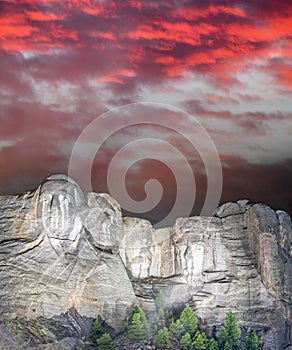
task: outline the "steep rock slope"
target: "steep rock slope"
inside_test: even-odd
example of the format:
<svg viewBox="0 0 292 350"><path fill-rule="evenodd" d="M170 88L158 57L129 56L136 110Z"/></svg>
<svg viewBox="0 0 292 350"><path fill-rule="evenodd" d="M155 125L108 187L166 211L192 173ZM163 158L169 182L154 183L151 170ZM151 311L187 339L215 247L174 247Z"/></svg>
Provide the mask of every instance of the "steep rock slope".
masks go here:
<svg viewBox="0 0 292 350"><path fill-rule="evenodd" d="M162 289L167 297L167 305L174 307L182 303L188 303L193 307L209 333L217 331L229 309L235 310L242 326L251 326L260 332L265 342L264 349L285 349L291 344L291 294L292 272L291 243L291 223L288 214L282 212L276 213L266 205L260 204L253 205L244 200L237 203L228 203L217 209L215 218L195 217L178 219L173 227L154 230L147 221L134 218L124 218L124 238L120 247L120 255L131 274L136 293L145 309L151 312L153 305L150 297L152 290ZM284 228L278 216L285 217L286 226Z"/></svg>
<svg viewBox="0 0 292 350"><path fill-rule="evenodd" d="M0 238L0 290L1 312L6 315L33 318L40 316L49 318L64 313L73 307L82 315L92 317L100 315L110 324L119 331L122 326L122 320L126 318L130 307L136 300L131 283L120 257L113 253L118 243L118 239L122 231L122 221L120 208L115 201L106 195L97 195L92 193L84 196L77 184L63 176L52 176L34 192L18 197L1 197Z"/></svg>
<svg viewBox="0 0 292 350"><path fill-rule="evenodd" d="M74 349L78 343L72 338L85 339L90 329L90 320L99 316L117 332L122 329L130 307L137 301L151 315L154 309L153 295L162 288L166 296L168 308L176 308L187 302L193 307L208 333L216 332L227 312L231 310L236 311L241 326L251 326L259 331L264 342L264 349L291 349L292 224L289 215L282 211L275 211L263 204L250 204L246 200L222 205L212 218L202 217L179 218L174 226L155 230L148 221L136 218L122 218L120 205L108 195L92 193L84 194L74 181L62 175L49 176L36 190L20 196L0 196L0 336L2 349L22 348L21 342L26 341L26 348L44 342L55 341L62 342L66 335L61 329L60 323L65 322L71 340L66 341L63 349ZM34 320L46 325L50 337L30 337L30 326ZM26 333L14 337L6 325L17 316ZM72 313L77 315L72 323Z"/></svg>

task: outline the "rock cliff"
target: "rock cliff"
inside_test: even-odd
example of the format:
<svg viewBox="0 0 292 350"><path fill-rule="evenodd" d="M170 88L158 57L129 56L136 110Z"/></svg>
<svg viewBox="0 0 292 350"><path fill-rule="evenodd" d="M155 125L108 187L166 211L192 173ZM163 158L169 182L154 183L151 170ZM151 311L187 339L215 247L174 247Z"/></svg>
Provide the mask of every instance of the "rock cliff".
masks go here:
<svg viewBox="0 0 292 350"><path fill-rule="evenodd" d="M251 204L246 200L225 204L216 210L214 217L194 217L178 219L173 227L154 229L148 221L136 218L122 217L119 204L107 194L84 193L74 181L62 175L55 175L48 178L34 191L18 196L0 196L0 346L4 349L21 349L20 341L26 341L26 349L32 348L39 342L63 342L65 337L69 337L65 348L74 349L78 344L77 338L82 339L90 326L90 320L99 316L118 333L122 329L131 305L138 302L150 316L154 309L153 295L161 288L166 296L168 307L175 308L186 302L193 307L207 333L216 332L229 309L235 311L242 327L250 326L259 331L262 337L264 350L291 349L292 248L292 224L289 215L282 211L275 211L263 204ZM40 339L33 338L35 324L44 326L48 333ZM9 324L23 331L17 340L9 331ZM65 323L67 332L59 331Z"/></svg>

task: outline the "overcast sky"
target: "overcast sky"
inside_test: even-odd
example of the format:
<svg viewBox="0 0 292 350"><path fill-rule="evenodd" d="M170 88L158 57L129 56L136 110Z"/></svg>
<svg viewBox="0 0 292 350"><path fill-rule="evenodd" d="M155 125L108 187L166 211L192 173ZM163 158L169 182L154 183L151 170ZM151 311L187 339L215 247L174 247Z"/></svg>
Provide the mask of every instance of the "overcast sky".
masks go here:
<svg viewBox="0 0 292 350"><path fill-rule="evenodd" d="M104 143L97 153L92 168L92 184L95 191L108 191L107 180L108 165L118 150L132 141L151 137L171 144L188 159L196 181L196 200L192 214L199 214L206 194L207 177L200 151L201 143L196 149L186 138L196 135L196 124L190 124L187 115L196 119L211 137L219 153L223 169L223 190L220 202L248 198L256 202L266 202L276 209L284 209L292 213L292 28L292 1L261 0L225 1L216 0L184 1L112 1L70 0L65 1L5 0L0 2L0 194L15 194L35 187L51 173L67 173L72 149L82 131L94 120L105 112L126 104L141 102L153 102L152 113L158 122L166 116L175 125L185 126L184 136L163 126L147 125L131 126L117 132ZM178 156L159 141L135 144L133 159L141 159L129 168L126 179L127 190L134 200L145 199L144 185L148 179L157 178L165 188L160 205L146 214L138 214L154 221L160 220L171 208L177 193L176 176L180 176L180 170L173 170L168 162L180 163ZM109 112L108 123L100 133L114 129L114 118L119 118L119 114ZM142 107L135 110L138 123L148 116ZM130 150L119 159L121 169ZM170 105L178 109L171 113L169 108L154 104ZM149 152L162 159L150 160ZM87 149L84 145L82 157L87 158Z"/></svg>

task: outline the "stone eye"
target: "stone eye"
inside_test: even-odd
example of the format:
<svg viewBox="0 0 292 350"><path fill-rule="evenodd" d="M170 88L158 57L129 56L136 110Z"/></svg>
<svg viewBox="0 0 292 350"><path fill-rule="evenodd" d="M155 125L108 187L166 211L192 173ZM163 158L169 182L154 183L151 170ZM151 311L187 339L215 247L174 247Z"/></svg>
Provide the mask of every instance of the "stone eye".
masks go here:
<svg viewBox="0 0 292 350"><path fill-rule="evenodd" d="M43 201L46 202L50 202L52 199L52 195L48 194L49 195L45 195Z"/></svg>

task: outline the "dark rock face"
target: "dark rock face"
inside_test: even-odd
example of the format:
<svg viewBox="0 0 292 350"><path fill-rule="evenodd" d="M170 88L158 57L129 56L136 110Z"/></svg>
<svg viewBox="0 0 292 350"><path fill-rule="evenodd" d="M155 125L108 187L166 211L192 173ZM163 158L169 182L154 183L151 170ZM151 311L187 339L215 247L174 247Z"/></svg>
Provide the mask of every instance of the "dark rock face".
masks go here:
<svg viewBox="0 0 292 350"><path fill-rule="evenodd" d="M26 348L24 349L67 349L71 348L73 349L80 344L80 345L84 345L85 341L88 337L90 332L93 319L84 316L80 316L74 309L71 309L64 314L62 314L49 319L42 317L32 318L28 319L23 317L12 318L2 317L0 328L0 347L3 349L20 349L20 344ZM3 337L5 333L9 335L4 340ZM47 344L49 345L43 345L39 343ZM75 347L71 347L73 343Z"/></svg>
<svg viewBox="0 0 292 350"><path fill-rule="evenodd" d="M167 298L167 307L176 308L186 302L193 307L205 330L210 334L217 331L228 311L235 311L242 327L250 326L258 331L262 337L264 350L287 349L291 348L292 260L292 224L289 215L282 211L275 211L263 204L251 204L246 200L225 204L218 208L213 218L201 217L179 218L173 227L155 230L148 221L136 218L122 218L119 204L106 194L91 193L84 195L77 184L63 175L50 176L36 191L19 196L0 197L0 312L1 316L0 335L2 349L19 349L26 343L28 349L48 349L43 343L49 343L52 349L74 349L78 346L84 348L92 320L99 316L116 331L121 331L131 305L138 302L150 316L154 309L153 294L161 288ZM22 330L17 336L10 326L16 323Z"/></svg>

